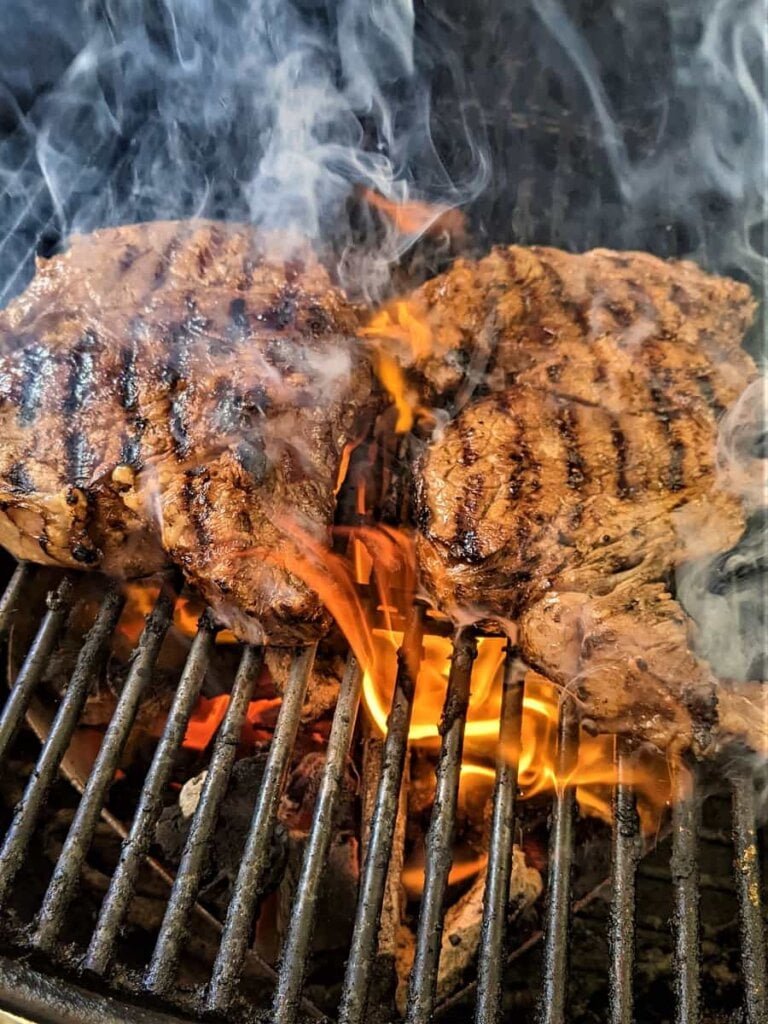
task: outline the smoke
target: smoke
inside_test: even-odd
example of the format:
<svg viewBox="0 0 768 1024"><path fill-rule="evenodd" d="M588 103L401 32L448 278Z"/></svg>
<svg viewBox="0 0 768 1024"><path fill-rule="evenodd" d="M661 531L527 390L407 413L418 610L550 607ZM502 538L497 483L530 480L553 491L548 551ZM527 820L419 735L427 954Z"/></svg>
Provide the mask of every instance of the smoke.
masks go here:
<svg viewBox="0 0 768 1024"><path fill-rule="evenodd" d="M652 225L666 217L675 233L672 255L690 255L707 266L744 276L765 291L768 241L768 7L763 0L685 0L666 6L647 0L618 0L612 5L615 22L623 38L623 51L632 63L640 63L642 50L656 46L667 65L667 80L660 90L661 72L648 81L648 93L654 96L653 140L634 153L626 126L639 92L618 89L621 112L605 80L616 84L616 71L603 51L597 52L576 25L561 0L534 0L534 11L586 88L601 135L604 153L619 192L628 234L642 235L642 225ZM657 22L662 11L668 20L660 37ZM639 121L648 111L635 110Z"/></svg>
<svg viewBox="0 0 768 1024"><path fill-rule="evenodd" d="M418 55L414 48L414 12L409 0L338 0L108 0L86 3L62 0L43 5L7 0L2 11L0 122L7 135L0 144L0 301L4 302L26 282L35 248L49 249L70 233L137 220L200 216L243 220L340 250L352 240L354 198L365 187L397 202L413 196L448 208L469 201L482 187L488 172L483 150L462 115L468 104L468 86L457 79L452 84L465 157L456 175L432 146L429 79L438 54L431 45L428 25ZM379 219L376 265L357 261L356 273L373 277L363 288L381 288L386 265L415 239L381 231ZM357 247L365 250L358 223Z"/></svg>

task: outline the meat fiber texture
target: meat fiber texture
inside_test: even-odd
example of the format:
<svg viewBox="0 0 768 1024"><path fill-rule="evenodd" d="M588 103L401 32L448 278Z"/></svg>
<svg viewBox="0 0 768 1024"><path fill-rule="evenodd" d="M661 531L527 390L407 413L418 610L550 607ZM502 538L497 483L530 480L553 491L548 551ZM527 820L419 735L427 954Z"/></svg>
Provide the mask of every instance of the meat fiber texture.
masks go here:
<svg viewBox="0 0 768 1024"><path fill-rule="evenodd" d="M355 313L310 253L290 260L270 253L269 241L247 227L202 221L133 224L72 238L66 252L38 262L34 281L0 316L0 542L18 558L69 568L96 569L124 577L143 576L175 563L237 636L249 642L297 643L321 633L329 621L319 599L291 570L296 554L284 531L286 522L319 543L327 543L335 506L334 489L344 446L364 432L374 405L372 372L355 338Z"/></svg>
<svg viewBox="0 0 768 1024"><path fill-rule="evenodd" d="M728 488L717 459L718 420L756 375L755 365L740 345L756 308L747 286L707 274L689 262L665 262L646 254L596 251L576 256L548 248L498 249L477 263L464 261L419 290L412 305L431 328L437 352L465 350L455 365L470 365L480 345L487 371L486 390L432 437L417 475L418 550L423 582L437 605L460 619L492 619L516 630L528 662L568 690L598 727L643 737L660 747L685 746L708 749L735 733L760 750L768 748L768 708L762 686L718 680L692 649L693 624L670 592L676 566L733 547L743 532L746 515L742 495ZM415 368L436 391L445 385L445 359L431 354Z"/></svg>

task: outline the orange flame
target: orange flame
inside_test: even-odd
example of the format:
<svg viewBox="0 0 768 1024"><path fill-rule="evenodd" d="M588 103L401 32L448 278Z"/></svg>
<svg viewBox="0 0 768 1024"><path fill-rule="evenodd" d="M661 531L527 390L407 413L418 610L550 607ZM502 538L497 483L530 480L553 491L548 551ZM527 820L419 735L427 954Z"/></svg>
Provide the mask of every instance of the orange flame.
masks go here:
<svg viewBox="0 0 768 1024"><path fill-rule="evenodd" d="M457 854L454 858L448 877L448 885L455 885L472 878L484 868L488 857L484 855L473 856L465 854ZM401 881L409 899L413 900L418 899L423 890L424 882L424 854L422 850L405 865L401 874Z"/></svg>
<svg viewBox="0 0 768 1024"><path fill-rule="evenodd" d="M446 231L455 236L461 236L466 228L463 214L455 208L412 200L399 203L388 199L371 189L365 188L362 193L366 201L388 217L399 232L414 235L425 233L436 234Z"/></svg>
<svg viewBox="0 0 768 1024"><path fill-rule="evenodd" d="M410 431L417 415L430 417L430 410L420 404L418 392L408 381L403 369L439 352L439 346L424 309L412 299L408 301L397 300L374 315L367 325L358 330L360 335L372 339L371 356L379 379L390 396L397 411L396 432L403 433ZM363 189L363 195L368 203L386 215L399 232L410 235L446 233L457 238L463 235L465 226L463 213L454 208L428 204L417 201L394 202L369 189Z"/></svg>
<svg viewBox="0 0 768 1024"><path fill-rule="evenodd" d="M117 628L118 632L132 644L136 644L144 628L146 618L152 610L160 592L160 585L156 580L148 579L128 582L124 586L125 603ZM174 608L173 625L183 636L192 637L197 633L198 621L205 608L204 602L198 597L184 595L177 598ZM236 643L237 639L230 630L220 629L216 636L216 643Z"/></svg>
<svg viewBox="0 0 768 1024"><path fill-rule="evenodd" d="M375 339L377 343L372 350L372 356L378 377L390 396L397 410L396 432L403 433L411 429L416 415L429 416L431 412L419 402L418 392L408 384L403 368L403 363L411 364L428 356L434 349L433 334L429 323L412 302L396 301L390 306L381 310L359 332L362 336ZM393 351L384 350L383 342L388 342Z"/></svg>
<svg viewBox="0 0 768 1024"><path fill-rule="evenodd" d="M342 532L364 547L374 568L372 578L377 599L371 607L363 602L355 582L355 560L335 554L291 522L281 524L290 540L280 555L285 567L302 578L318 593L344 633L364 670L363 702L370 721L384 735L397 668L397 653L403 642L402 620L415 601L417 580L414 538L406 531L383 526L345 528ZM558 775L556 751L561 688L534 671L526 673L519 749L502 751L503 755L517 763L520 793L523 800L573 786L582 812L610 820L611 788L617 781L614 735L591 736L582 730L576 761L565 776ZM472 692L465 728L465 753L471 760L462 777L486 785L493 771L479 762L495 762L498 744L505 638L480 638L472 679ZM418 670L409 739L412 744L436 748L440 740L438 725L446 692L452 647L448 638L426 634ZM624 778L637 790L640 819L646 832L657 829L661 813L672 797L668 764L659 756L638 753Z"/></svg>

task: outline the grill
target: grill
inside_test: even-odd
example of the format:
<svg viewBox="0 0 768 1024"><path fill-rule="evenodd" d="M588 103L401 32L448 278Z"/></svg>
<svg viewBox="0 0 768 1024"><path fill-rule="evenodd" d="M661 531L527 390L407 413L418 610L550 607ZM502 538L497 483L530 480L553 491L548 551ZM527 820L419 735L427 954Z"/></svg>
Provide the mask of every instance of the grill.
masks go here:
<svg viewBox="0 0 768 1024"><path fill-rule="evenodd" d="M202 615L108 888L86 949L73 951L67 937L67 922L100 816L107 813L108 792L174 610L170 587L160 592L136 646L129 673L77 807L48 887L30 922L19 926L7 912L8 897L33 842L39 816L79 721L94 668L111 639L124 601L118 588L108 588L79 652L76 667L0 847L0 906L3 910L0 1005L35 1019L161 1021L171 1012L190 1018L226 1016L239 991L264 882L279 801L296 738L315 648L296 650L226 918L221 926L197 901L203 863L231 775L241 729L263 655L259 648L243 648L226 714L216 736L207 773L175 878L167 876L170 890L156 945L142 974L122 972L116 950L143 858L147 856L174 760L208 665L217 628L206 613ZM378 930L396 824L414 694L413 670L428 620L417 606L406 623L348 958L336 1019L344 1024L366 1020ZM433 1018L445 896L451 862L464 731L477 637L465 629L453 638L453 656L443 712L435 797L426 846L425 876L406 1017L409 1024L424 1024ZM361 670L350 654L335 709L314 815L277 972L260 965L272 997L272 1011L251 1017L281 1024L325 1018L303 995L304 977L346 758L353 741L361 692ZM515 821L516 767L499 756L496 773L477 976L472 985L475 1021L484 1024L500 1020L503 968L512 942L506 926ZM641 836L632 788L626 781L627 748L618 744L609 887L609 1020L632 1022L637 868L647 848ZM538 1019L544 1024L568 1021L569 938L572 921L589 899L573 900L571 882L576 806L573 788L562 787L553 799L549 835L549 868L543 930L529 937L525 945L543 944ZM674 803L671 820L672 921L677 1022L698 1021L701 1013L699 835L700 795L696 784ZM729 772L735 890L739 909L744 1021L764 1022L768 1013L754 778L748 770ZM0 761L5 762L72 606L73 580L64 575L49 589L47 606L0 717ZM205 987L191 995L178 989L177 974L197 914L220 929L219 950ZM514 744L520 729L523 689L512 648L507 648L499 729L500 749ZM6 637L38 569L18 565L0 602L0 628ZM577 709L565 703L560 714L557 758L563 775L576 757L579 735Z"/></svg>
<svg viewBox="0 0 768 1024"><path fill-rule="evenodd" d="M74 812L50 881L24 920L10 910L73 736L80 723L94 669L109 646L123 605L119 589L108 590L77 656L76 666L0 842L0 1007L38 1021L150 1024L180 1020L262 1020L280 1024L327 1019L305 995L305 975L347 756L357 735L362 672L349 656L326 748L326 758L278 968L273 970L250 946L266 882L281 796L296 742L315 649L296 650L226 916L220 921L198 900L203 866L230 783L241 729L263 656L259 649L243 648L227 711L216 735L208 768L178 868L173 875L153 860L153 871L166 883L164 913L155 947L140 969L123 961L120 941L180 747L214 649L216 626L206 614L201 618L137 802L128 818L113 813L109 792L173 615L173 589L161 592L139 639L125 684ZM574 892L577 808L573 788L561 788L551 803L543 927L520 938L506 920L514 840L519 834L516 766L499 756L492 802L484 904L476 979L458 996L436 1004L436 988L467 709L477 637L466 630L457 636L443 714L434 807L425 845L425 874L406 1018L409 1024L463 1021L491 1024L502 1018L506 970L536 948L542 956L536 1015L542 1024L571 1022L573 935L599 895L608 898L609 914L597 927L606 946L608 1005L589 1018L627 1024L641 1016L634 1002L642 934L637 895L641 869L671 880L664 912L671 920L675 1009L653 1021L699 1022L704 1011L702 897L731 885L738 913L742 1019L748 1024L768 1021L757 781L744 761L718 773L728 801L727 835L711 836L701 819L706 770L690 765L666 829L653 843L643 838L627 767L631 751L618 743L609 877L585 893ZM729 269L729 245L743 228L741 207L709 192L691 195L685 212L665 188L637 207L621 197L587 90L571 59L542 27L538 4L457 4L447 0L438 6L461 27L465 67L479 118L492 160L495 179L468 209L470 233L481 251L494 242L545 243L576 250L598 245L648 249L666 256L694 252L711 269ZM696 27L661 4L631 5L580 0L567 8L600 63L627 151L639 164L676 136L688 138L686 94L674 81L675 55L689 47ZM375 1020L375 955L401 805L415 683L413 671L424 633L436 625L416 606L405 625L342 987L332 1018L341 1024ZM63 576L52 581L46 606L10 691L0 696L0 777L7 767L74 601L74 580ZM59 212L41 180L4 241L0 258L3 303L29 278L34 250L58 242ZM70 926L98 827L104 820L123 837L119 859L85 943L73 946ZM515 747L522 717L523 685L512 648L506 654L498 749ZM202 987L190 993L178 980L197 923L217 932L217 954ZM130 147L113 147L111 142L93 150L92 161L118 197L135 184ZM41 570L22 564L16 568L0 602L0 637L7 638ZM435 81L433 141L450 165L456 130L456 96ZM558 776L566 775L578 754L578 709L564 703L558 724ZM715 840L733 856L730 883L708 877L701 851ZM232 218L247 216L249 203L227 191L214 202L212 213ZM222 183L204 162L211 147L206 124L204 145L191 145L203 177ZM244 978L252 968L266 997L256 1006ZM242 174L227 168L226 185L251 179L250 151ZM187 215L186 198L169 197L165 215ZM40 45L39 87L47 90L47 49ZM63 197L65 206L77 197L76 176Z"/></svg>

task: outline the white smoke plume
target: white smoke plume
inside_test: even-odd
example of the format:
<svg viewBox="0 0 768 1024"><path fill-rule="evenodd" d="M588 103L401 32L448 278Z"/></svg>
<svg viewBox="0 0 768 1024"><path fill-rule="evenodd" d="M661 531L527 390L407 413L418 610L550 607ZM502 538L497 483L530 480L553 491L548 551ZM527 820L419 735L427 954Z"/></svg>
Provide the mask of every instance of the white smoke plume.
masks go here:
<svg viewBox="0 0 768 1024"><path fill-rule="evenodd" d="M460 176L450 174L431 142L428 50L419 61L414 50L414 11L410 0L341 0L329 3L307 0L61 0L46 5L7 0L2 11L0 126L9 129L0 147L0 303L24 285L34 247L100 226L137 220L200 216L240 219L327 245L343 246L350 236L349 203L365 187L395 202L413 197L446 207L464 203L480 190L487 178L487 160L468 126L463 143L469 155ZM359 272L383 276L382 267L414 239L391 236L378 240L379 267L359 266ZM457 124L461 124L467 86L456 81Z"/></svg>

